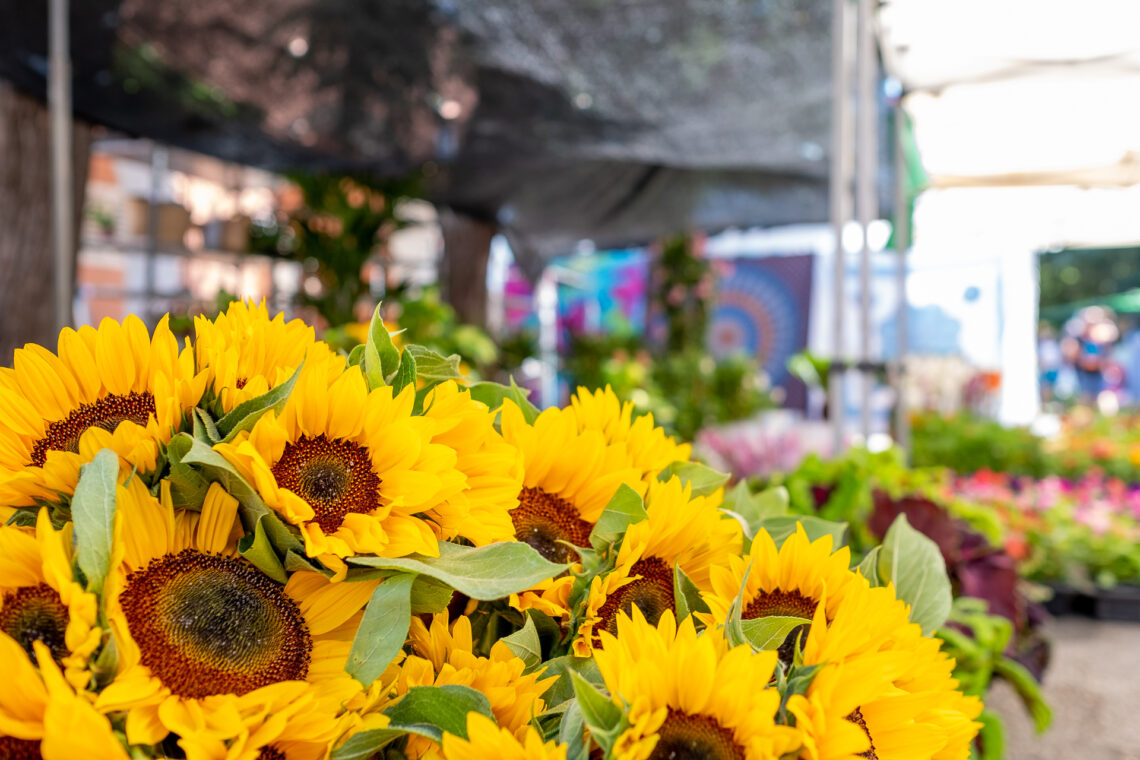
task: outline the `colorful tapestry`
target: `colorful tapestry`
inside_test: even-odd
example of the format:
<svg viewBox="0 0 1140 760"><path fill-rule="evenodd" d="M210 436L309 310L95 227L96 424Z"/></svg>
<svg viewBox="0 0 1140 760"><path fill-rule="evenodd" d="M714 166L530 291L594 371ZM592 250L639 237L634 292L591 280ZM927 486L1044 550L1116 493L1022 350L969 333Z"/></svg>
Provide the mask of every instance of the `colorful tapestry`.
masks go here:
<svg viewBox="0 0 1140 760"><path fill-rule="evenodd" d="M738 257L721 262L718 268L721 273L717 286L716 305L710 319L708 337L710 351L719 358L741 353L757 357L773 384L786 387L788 406L802 406L805 389L797 382L792 383L786 367L787 359L805 348L807 343L812 284L813 255L755 257Z"/></svg>

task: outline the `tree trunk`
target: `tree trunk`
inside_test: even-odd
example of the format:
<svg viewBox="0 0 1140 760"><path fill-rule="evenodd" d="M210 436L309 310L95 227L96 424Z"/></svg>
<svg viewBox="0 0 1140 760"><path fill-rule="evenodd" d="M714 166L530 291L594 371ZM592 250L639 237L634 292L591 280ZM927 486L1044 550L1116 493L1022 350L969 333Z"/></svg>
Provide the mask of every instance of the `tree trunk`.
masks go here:
<svg viewBox="0 0 1140 760"><path fill-rule="evenodd" d="M495 224L449 209L440 209L440 221L444 242L443 264L441 274L442 293L444 298L456 311L461 322L483 327L487 324L487 291L486 282L491 240L496 232Z"/></svg>
<svg viewBox="0 0 1140 760"><path fill-rule="evenodd" d="M45 104L18 92L0 79L0 366L11 366L14 349L28 342L41 343L54 351L57 341L53 292L54 262L52 250L50 127L49 111ZM90 148L91 125L75 121L72 138L75 200L76 233L69 276L75 277L74 251L77 247Z"/></svg>

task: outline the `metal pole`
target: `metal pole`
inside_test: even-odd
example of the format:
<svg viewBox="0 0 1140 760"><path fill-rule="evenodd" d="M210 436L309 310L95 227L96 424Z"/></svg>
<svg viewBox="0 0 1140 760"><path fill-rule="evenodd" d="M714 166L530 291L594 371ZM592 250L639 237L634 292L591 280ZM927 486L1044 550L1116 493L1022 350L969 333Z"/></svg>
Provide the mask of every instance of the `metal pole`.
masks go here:
<svg viewBox="0 0 1140 760"><path fill-rule="evenodd" d="M150 159L150 184L148 202L148 229L144 271L144 293L143 316L148 325L156 321L157 312L155 308L156 292L156 273L159 244L160 209L162 201L163 185L169 166L169 151L165 146L152 141Z"/></svg>
<svg viewBox="0 0 1140 760"><path fill-rule="evenodd" d="M865 442L869 436L871 425L871 391L874 380L873 375L866 367L870 360L871 251L868 233L870 225L877 215L876 179L878 166L876 123L877 107L876 91L877 71L876 43L874 30L872 0L858 0L857 90L856 125L857 156L856 165L856 209L862 240L860 259L860 360L864 365L861 375L860 391L861 432Z"/></svg>
<svg viewBox="0 0 1140 760"><path fill-rule="evenodd" d="M843 245L843 228L850 215L850 183L853 154L851 142L850 74L849 57L850 20L847 8L849 0L833 0L832 47L833 47L830 182L830 219L834 238L833 281L833 362L829 377L829 409L834 437L834 451L838 455L844 446L844 353L846 257Z"/></svg>
<svg viewBox="0 0 1140 760"><path fill-rule="evenodd" d="M906 183L906 161L904 141L905 112L900 98L894 107L895 139L895 221L894 236L896 252L898 256L896 273L898 300L896 320L897 326L897 364L895 372L896 402L896 442L909 460L910 428L904 392L905 364L909 343L908 334L907 255L910 244L910 212Z"/></svg>
<svg viewBox="0 0 1140 760"><path fill-rule="evenodd" d="M57 330L61 330L72 323L74 256L74 203L72 155L72 106L68 0L49 0L49 100L51 135L52 208L55 316Z"/></svg>

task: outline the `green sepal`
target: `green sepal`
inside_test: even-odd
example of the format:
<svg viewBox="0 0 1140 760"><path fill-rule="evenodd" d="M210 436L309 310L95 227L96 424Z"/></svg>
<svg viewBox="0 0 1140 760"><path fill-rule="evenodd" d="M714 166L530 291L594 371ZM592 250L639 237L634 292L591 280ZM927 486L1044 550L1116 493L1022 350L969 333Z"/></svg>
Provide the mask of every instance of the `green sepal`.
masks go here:
<svg viewBox="0 0 1140 760"><path fill-rule="evenodd" d="M542 661L542 648L537 629L532 619L528 616L523 627L514 633L506 636L501 639L516 657L522 659L525 664L525 672L533 671Z"/></svg>
<svg viewBox="0 0 1140 760"><path fill-rule="evenodd" d="M528 424L533 424L540 411L529 400L529 390L521 388L516 384L512 375L509 385L486 381L471 384L470 391L474 399L487 405L490 409L495 410L499 408L505 400L510 400L518 406Z"/></svg>
<svg viewBox="0 0 1140 760"><path fill-rule="evenodd" d="M348 366L359 366L363 361L364 355L366 348L364 344L358 344L352 348L348 355Z"/></svg>
<svg viewBox="0 0 1140 760"><path fill-rule="evenodd" d="M254 532L246 535L238 541L238 551L243 558L250 562L267 575L280 583L285 583L288 579L286 571L281 561L272 546L265 529L265 521L260 520L255 523Z"/></svg>
<svg viewBox="0 0 1140 760"><path fill-rule="evenodd" d="M391 383L393 390L393 394L398 394L406 387L410 386L415 388L417 381L417 367L415 359L410 351L406 350L401 355L399 366L397 371L392 379Z"/></svg>
<svg viewBox="0 0 1140 760"><path fill-rule="evenodd" d="M674 564L674 598L677 615L675 620L679 623L694 612L709 613L710 609L702 597L698 588L681 568L679 564Z"/></svg>
<svg viewBox="0 0 1140 760"><path fill-rule="evenodd" d="M193 437L210 445L220 442L222 437L219 432L217 425L210 414L199 406L192 411Z"/></svg>
<svg viewBox="0 0 1140 760"><path fill-rule="evenodd" d="M172 438L165 450L169 471L167 478L170 484L170 493L172 504L175 509L185 509L200 512L208 491L209 481L196 469L182 462L183 456L190 451L194 439L189 436L179 435Z"/></svg>
<svg viewBox="0 0 1140 760"><path fill-rule="evenodd" d="M394 344L381 316L381 304L377 304L371 319L363 357L362 368L370 389L386 386L390 378L394 376L398 369L400 361L400 352Z"/></svg>
<svg viewBox="0 0 1140 760"><path fill-rule="evenodd" d="M691 486L692 496L706 496L715 492L726 484L730 478L728 474L717 471L707 466L696 462L684 461L673 463L660 472L658 479L662 481L667 481L674 476L679 477L684 484Z"/></svg>
<svg viewBox="0 0 1140 760"><path fill-rule="evenodd" d="M216 422L216 433L221 436L221 442L228 443L232 442L240 432L251 430L260 418L268 411L277 412L285 405L302 370L303 362L296 369L287 381L271 389L262 395L246 401L240 404Z"/></svg>

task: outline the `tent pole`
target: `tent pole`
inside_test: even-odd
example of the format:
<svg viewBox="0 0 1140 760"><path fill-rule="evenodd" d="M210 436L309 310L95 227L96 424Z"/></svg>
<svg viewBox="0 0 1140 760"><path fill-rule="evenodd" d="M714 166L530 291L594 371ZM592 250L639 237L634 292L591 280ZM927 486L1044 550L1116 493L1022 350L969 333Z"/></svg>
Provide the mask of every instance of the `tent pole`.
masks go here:
<svg viewBox="0 0 1140 760"><path fill-rule="evenodd" d="M909 347L908 330L907 262L911 234L910 225L911 221L906 182L906 159L904 141L904 128L906 116L900 97L894 108L895 138L894 142L895 158L895 219L894 238L897 256L896 280L898 305L896 318L897 358L895 373L896 419L895 440L909 461L910 437L909 417L904 392L906 367L905 362Z"/></svg>
<svg viewBox="0 0 1140 760"><path fill-rule="evenodd" d="M869 236L870 225L877 215L876 175L878 167L876 130L877 100L876 96L877 62L872 0L858 0L857 87L856 130L857 151L856 170L856 208L862 243L860 255L860 281L859 356L862 367L860 371L860 431L865 442L871 433L871 392L875 376L867 367L871 359L870 343L871 333L870 315L871 299L871 250Z"/></svg>
<svg viewBox="0 0 1140 760"><path fill-rule="evenodd" d="M74 250L75 241L73 208L74 202L72 161L72 106L68 0L49 0L49 99L51 139L52 205L55 319L57 331L71 325L73 304Z"/></svg>
<svg viewBox="0 0 1140 760"><path fill-rule="evenodd" d="M834 237L833 280L832 366L828 376L829 412L833 430L833 450L837 455L842 452L844 441L844 353L846 257L843 242L843 228L850 215L850 184L853 155L851 140L851 129L849 49L850 24L847 9L849 0L833 0L832 47L832 83L830 185L830 219Z"/></svg>

